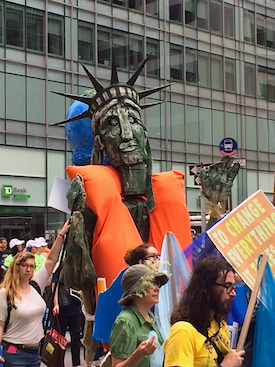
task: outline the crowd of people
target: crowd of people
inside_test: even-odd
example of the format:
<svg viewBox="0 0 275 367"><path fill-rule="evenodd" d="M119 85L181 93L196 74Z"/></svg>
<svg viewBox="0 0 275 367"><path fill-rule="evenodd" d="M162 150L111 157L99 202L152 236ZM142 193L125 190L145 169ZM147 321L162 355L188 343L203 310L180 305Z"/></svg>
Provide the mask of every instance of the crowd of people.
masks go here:
<svg viewBox="0 0 275 367"><path fill-rule="evenodd" d="M229 333L227 324L225 320L235 295L235 281L234 270L227 262L216 257L208 257L200 261L195 268L189 283L171 316L171 328L166 342L157 326L153 311L159 300L159 289L169 281L169 277L158 269L160 256L154 246L145 243L127 252L124 259L128 267L121 278L122 294L117 303L123 308L112 325L109 343L113 367L150 367L150 357L156 350L158 344L164 351L164 360L160 366L171 367L240 367L243 363L245 352L230 349ZM58 261L64 237L71 226L66 222L50 250L44 251L47 241L42 237L27 241L25 248L23 240L13 239L9 242L10 252L6 249L8 240L0 237L1 272L0 297L0 339L5 352L0 359L5 367L20 366L39 367L41 361L39 350L41 340L44 336L42 321L46 308L45 302L41 296ZM80 367L81 330L83 325L83 315L81 309L81 295L68 288L59 281L53 303L53 315L58 316L63 336L68 328L71 335L72 366Z"/></svg>

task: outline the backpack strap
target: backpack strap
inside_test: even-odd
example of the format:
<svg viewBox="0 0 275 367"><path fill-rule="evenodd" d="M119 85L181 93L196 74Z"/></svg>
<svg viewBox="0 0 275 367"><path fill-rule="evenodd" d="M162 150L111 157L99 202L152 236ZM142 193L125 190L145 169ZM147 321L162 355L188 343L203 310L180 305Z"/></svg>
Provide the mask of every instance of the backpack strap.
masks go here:
<svg viewBox="0 0 275 367"><path fill-rule="evenodd" d="M4 334L7 330L7 328L9 323L11 310L12 310L12 307L9 295L7 295L7 314L8 312L7 318L5 322L4 329L3 328Z"/></svg>
<svg viewBox="0 0 275 367"><path fill-rule="evenodd" d="M12 308L16 308L15 304L14 306L11 305L11 301L9 295L7 295L7 319L6 319L3 331L6 332L7 330L10 319L10 316ZM33 280L31 280L29 284L41 295L41 289L37 282Z"/></svg>

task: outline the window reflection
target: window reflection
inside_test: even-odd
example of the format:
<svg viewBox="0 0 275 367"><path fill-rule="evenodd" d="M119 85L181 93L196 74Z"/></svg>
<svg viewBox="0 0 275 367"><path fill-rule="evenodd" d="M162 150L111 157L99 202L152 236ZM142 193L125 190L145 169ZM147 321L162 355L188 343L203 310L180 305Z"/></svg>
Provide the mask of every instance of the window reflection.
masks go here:
<svg viewBox="0 0 275 367"><path fill-rule="evenodd" d="M234 81L236 80L235 75L235 60L232 60L227 58L225 61L225 87L226 91L233 92L235 92L236 87L235 86L236 82Z"/></svg>
<svg viewBox="0 0 275 367"><path fill-rule="evenodd" d="M6 44L14 46L17 46L22 48L24 46L23 35L23 11L13 8L6 8Z"/></svg>
<svg viewBox="0 0 275 367"><path fill-rule="evenodd" d="M0 6L0 44L3 44L3 8L1 3Z"/></svg>
<svg viewBox="0 0 275 367"><path fill-rule="evenodd" d="M209 26L209 15L208 4L208 0L197 0L197 24L198 28L202 28L203 29L208 30Z"/></svg>
<svg viewBox="0 0 275 367"><path fill-rule="evenodd" d="M234 6L232 6L228 4L224 4L224 32L225 36L233 38L235 35L235 25L234 16L235 18L234 11Z"/></svg>
<svg viewBox="0 0 275 367"><path fill-rule="evenodd" d="M222 20L221 7L221 3L220 1L218 2L211 0L210 5L210 30L213 32L217 33L221 33L222 31Z"/></svg>
<svg viewBox="0 0 275 367"><path fill-rule="evenodd" d="M48 53L61 56L64 55L64 30L63 17L56 15L51 14L53 15L49 15L48 20Z"/></svg>
<svg viewBox="0 0 275 367"><path fill-rule="evenodd" d="M126 69L128 64L127 59L128 52L127 47L128 45L127 34L119 33L115 31L113 33L113 45L116 63L117 67Z"/></svg>
<svg viewBox="0 0 275 367"><path fill-rule="evenodd" d="M197 54L195 50L186 49L186 82L194 84L197 83Z"/></svg>
<svg viewBox="0 0 275 367"><path fill-rule="evenodd" d="M111 31L106 29L107 30L98 30L97 36L98 54L98 63L103 65L108 66L112 63L110 63L111 56L110 52L111 46Z"/></svg>
<svg viewBox="0 0 275 367"><path fill-rule="evenodd" d="M151 54L151 55L147 63L147 73L151 75L158 76L160 75L159 64L159 41L150 39L152 40L147 40L147 54Z"/></svg>
<svg viewBox="0 0 275 367"><path fill-rule="evenodd" d="M196 1L192 0L185 0L185 23L191 26L195 26L196 24Z"/></svg>
<svg viewBox="0 0 275 367"><path fill-rule="evenodd" d="M257 44L265 46L266 44L266 38L265 21L265 17L260 15L257 15Z"/></svg>
<svg viewBox="0 0 275 367"><path fill-rule="evenodd" d="M181 46L174 45L170 45L170 77L171 79L183 81L183 64L184 66L183 57L183 47Z"/></svg>
<svg viewBox="0 0 275 367"><path fill-rule="evenodd" d="M143 0L128 0L128 5L130 9L134 9L138 11L143 12Z"/></svg>
<svg viewBox="0 0 275 367"><path fill-rule="evenodd" d="M39 14L37 10L33 9L34 10L27 10L26 19L26 30L27 32L26 37L27 49L39 51L44 51L43 33L44 29L44 17L42 13Z"/></svg>
<svg viewBox="0 0 275 367"><path fill-rule="evenodd" d="M129 66L130 70L136 70L141 62L142 62L144 58L143 55L143 37L141 36L129 35Z"/></svg>
<svg viewBox="0 0 275 367"><path fill-rule="evenodd" d="M79 21L78 24L78 55L79 59L87 61L94 61L93 53L94 47L94 34L93 25L91 24Z"/></svg>
<svg viewBox="0 0 275 367"><path fill-rule="evenodd" d="M169 0L169 18L170 20L182 23L182 0Z"/></svg>
<svg viewBox="0 0 275 367"><path fill-rule="evenodd" d="M211 76L212 88L222 90L223 88L223 76L222 57L220 56L212 55L211 58Z"/></svg>
<svg viewBox="0 0 275 367"><path fill-rule="evenodd" d="M254 13L248 10L244 10L243 26L244 40L247 42L254 43L255 41L255 32Z"/></svg>
<svg viewBox="0 0 275 367"><path fill-rule="evenodd" d="M158 0L146 0L146 12L149 14L156 16L158 16Z"/></svg>
<svg viewBox="0 0 275 367"><path fill-rule="evenodd" d="M199 53L198 58L198 78L199 86L206 87L210 88L210 55L205 53Z"/></svg>
<svg viewBox="0 0 275 367"><path fill-rule="evenodd" d="M245 63L244 67L244 71L245 89L245 94L251 96L255 96L256 83L255 80L255 65L251 64Z"/></svg>

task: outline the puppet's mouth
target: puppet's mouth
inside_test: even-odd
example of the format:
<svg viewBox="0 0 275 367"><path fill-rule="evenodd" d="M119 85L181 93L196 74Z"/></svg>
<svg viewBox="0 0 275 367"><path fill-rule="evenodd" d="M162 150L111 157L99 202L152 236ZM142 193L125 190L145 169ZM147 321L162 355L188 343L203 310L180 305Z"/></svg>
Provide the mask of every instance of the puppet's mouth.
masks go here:
<svg viewBox="0 0 275 367"><path fill-rule="evenodd" d="M129 142L124 142L119 145L119 149L124 152L130 152L134 150L138 147L138 145L136 141L133 140Z"/></svg>

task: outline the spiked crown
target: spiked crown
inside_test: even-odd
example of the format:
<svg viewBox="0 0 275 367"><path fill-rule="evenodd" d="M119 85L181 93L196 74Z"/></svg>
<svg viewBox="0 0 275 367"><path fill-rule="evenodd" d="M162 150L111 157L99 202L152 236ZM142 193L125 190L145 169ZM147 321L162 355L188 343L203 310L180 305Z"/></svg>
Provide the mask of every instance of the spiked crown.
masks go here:
<svg viewBox="0 0 275 367"><path fill-rule="evenodd" d="M127 82L126 84L120 83L118 79L117 70L114 54L113 53L112 62L112 68L111 81L110 85L106 88L103 87L88 70L81 62L81 65L95 88L96 95L91 98L86 96L81 96L67 93L53 92L55 93L84 103L89 106L88 110L78 115L66 120L65 122L75 121L84 117L89 117L92 119L94 114L113 99L118 99L118 100L127 98L131 100L142 109L160 104L161 102L139 105L140 100L150 95L171 85L172 83L139 92L136 92L133 87L144 66L149 59L150 55L143 61L134 74Z"/></svg>

